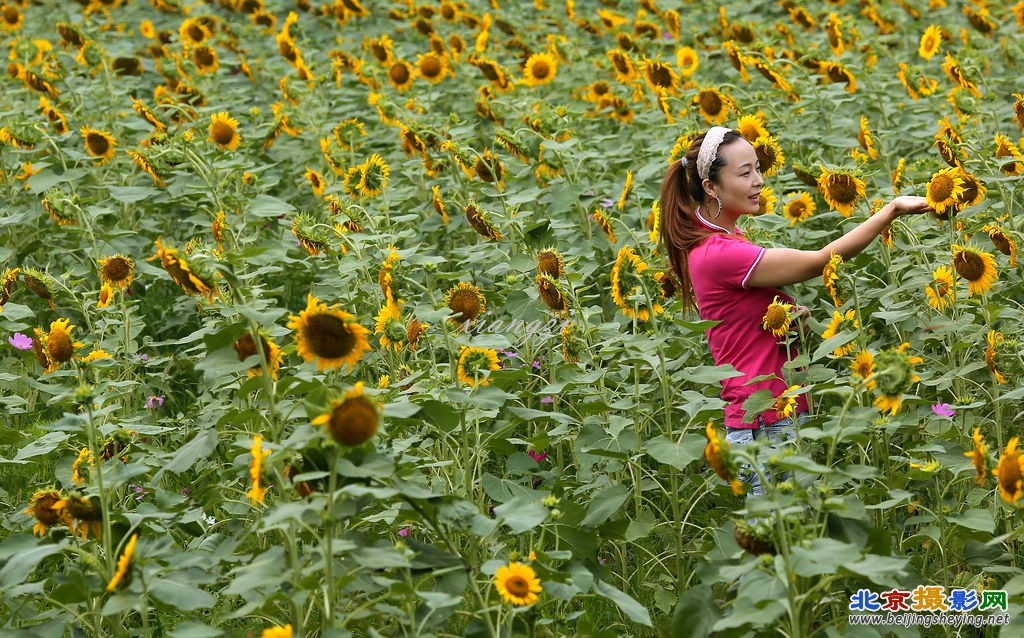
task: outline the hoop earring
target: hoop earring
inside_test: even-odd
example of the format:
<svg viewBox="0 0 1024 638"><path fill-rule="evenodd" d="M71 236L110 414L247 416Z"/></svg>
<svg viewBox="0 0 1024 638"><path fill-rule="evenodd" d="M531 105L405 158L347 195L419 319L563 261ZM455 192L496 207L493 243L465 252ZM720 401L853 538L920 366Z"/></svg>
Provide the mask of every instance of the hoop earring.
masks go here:
<svg viewBox="0 0 1024 638"><path fill-rule="evenodd" d="M722 202L718 196L716 194L715 198L718 204L718 213L711 219L716 219L720 216L722 212L723 206Z"/></svg>

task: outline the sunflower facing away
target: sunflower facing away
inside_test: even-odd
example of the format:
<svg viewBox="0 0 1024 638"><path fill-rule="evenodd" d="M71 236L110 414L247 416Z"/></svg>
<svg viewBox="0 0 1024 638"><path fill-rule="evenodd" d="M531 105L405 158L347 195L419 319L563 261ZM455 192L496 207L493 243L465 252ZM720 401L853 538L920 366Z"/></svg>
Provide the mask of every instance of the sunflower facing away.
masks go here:
<svg viewBox="0 0 1024 638"><path fill-rule="evenodd" d="M484 385L489 385L490 381L489 372L501 369L496 350L474 347L462 346L460 350L457 371L458 380L471 386Z"/></svg>
<svg viewBox="0 0 1024 638"><path fill-rule="evenodd" d="M234 150L238 148L241 142L241 136L238 131L239 123L237 119L230 117L227 112L220 112L215 114L211 115L211 122L208 128L209 135L208 139L214 143L223 150Z"/></svg>
<svg viewBox="0 0 1024 638"><path fill-rule="evenodd" d="M1019 437L1015 436L1008 443L1006 449L1000 457L998 465L992 472L998 479L998 486L1000 494L1004 501L1015 506L1022 494L1022 475L1024 475L1024 459L1017 447Z"/></svg>
<svg viewBox="0 0 1024 638"><path fill-rule="evenodd" d="M282 354L276 343L261 331L259 337L264 360L273 380L277 381L279 371L282 361ZM246 332L234 342L233 347L237 354L240 361L245 361L250 357L259 355L259 351L255 340L250 332ZM262 364L258 362L246 371L249 378L262 375Z"/></svg>
<svg viewBox="0 0 1024 638"><path fill-rule="evenodd" d="M763 319L762 328L770 332L776 337L782 337L788 332L793 321L791 313L794 305L781 302L777 294L767 309Z"/></svg>
<svg viewBox="0 0 1024 638"><path fill-rule="evenodd" d="M720 440L711 420L706 426L706 435L708 440L704 452L704 457L719 477L730 484L733 494L737 496L742 495L744 491L743 484L733 472L731 466L730 446L727 440L721 439Z"/></svg>
<svg viewBox="0 0 1024 638"><path fill-rule="evenodd" d="M397 351L404 347L404 340L407 335L407 326L402 322L399 307L390 295L387 300L375 318L375 334L381 334L380 340L381 346Z"/></svg>
<svg viewBox="0 0 1024 638"><path fill-rule="evenodd" d="M361 445L371 439L376 433L379 423L379 405L364 395L364 384L360 380L353 388L349 389L341 399L332 402L329 410L313 419L312 425L324 425L332 437L339 444L352 447Z"/></svg>
<svg viewBox="0 0 1024 638"><path fill-rule="evenodd" d="M990 239L997 250L1003 254L1009 256L1009 265L1016 268L1017 262L1016 256L1017 252L1016 243L1007 233L1003 228L990 224L983 226L982 231L988 234Z"/></svg>
<svg viewBox="0 0 1024 638"><path fill-rule="evenodd" d="M845 217L850 217L854 207L861 198L865 197L865 182L854 175L852 171L837 169L831 171L821 166L821 172L817 184L830 208L838 212Z"/></svg>
<svg viewBox="0 0 1024 638"><path fill-rule="evenodd" d="M982 251L971 245L953 245L953 266L957 273L968 281L968 292L970 296L988 291L998 278L995 261L992 254Z"/></svg>
<svg viewBox="0 0 1024 638"><path fill-rule="evenodd" d="M565 298L557 281L550 275L541 273L536 275L535 279L540 297L549 308L558 316L567 316L568 310Z"/></svg>
<svg viewBox="0 0 1024 638"><path fill-rule="evenodd" d="M1000 332L993 330L989 330L986 336L987 346L985 353L985 358L986 364L994 376L997 384L1006 384L1007 380L998 367L998 351L1002 349L1006 341L1004 335Z"/></svg>
<svg viewBox="0 0 1024 638"><path fill-rule="evenodd" d="M504 602L510 603L516 606L523 606L532 604L538 600L538 594L543 591L540 580L536 575L532 567L512 560L507 566L502 566L497 569L494 580L494 585Z"/></svg>
<svg viewBox="0 0 1024 638"><path fill-rule="evenodd" d="M262 474L263 462L266 457L270 455L271 450L262 448L263 439L262 435L255 435L253 443L250 449L251 458L249 471L252 487L245 495L254 505L258 503L264 503L264 499L267 489L262 486Z"/></svg>
<svg viewBox="0 0 1024 638"><path fill-rule="evenodd" d="M990 469L990 459L988 447L985 442L983 437L980 432L980 427L976 427L973 434L974 450L963 454L972 459L975 470L975 482L979 485L984 487L987 483L987 479Z"/></svg>
<svg viewBox="0 0 1024 638"><path fill-rule="evenodd" d="M863 382L868 390L872 389L876 386L876 382L873 376L876 371L874 361L874 357L870 351L862 350L856 354L856 355L851 365L852 375L857 377Z"/></svg>
<svg viewBox="0 0 1024 638"><path fill-rule="evenodd" d="M902 406L902 396L912 385L920 380L914 371L914 365L923 363L923 358L908 354L909 344L905 342L895 349L884 349L875 359L877 370L875 377L876 384L879 394L875 401L875 405L882 411L888 411L893 415L899 412Z"/></svg>
<svg viewBox="0 0 1024 638"><path fill-rule="evenodd" d="M138 537L138 533L133 534L125 545L121 556L118 561L115 573L109 582L106 587L106 591L110 592L115 590L128 573L131 561L134 553L136 542Z"/></svg>
<svg viewBox="0 0 1024 638"><path fill-rule="evenodd" d="M822 339L828 339L835 336L840 333L847 330L855 331L859 328L859 324L855 317L856 315L855 309L850 309L844 314L837 311L833 311L833 317L825 331L822 335ZM856 344L852 341L840 346L839 346L832 352L835 357L845 356L855 350Z"/></svg>
<svg viewBox="0 0 1024 638"><path fill-rule="evenodd" d="M334 369L346 365L352 369L366 351L371 349L367 336L370 331L358 323L354 316L339 309L336 304L329 307L310 293L307 298L307 307L297 315L290 315L288 327L296 331L297 350L306 362L316 361L319 370Z"/></svg>
<svg viewBox="0 0 1024 638"><path fill-rule="evenodd" d="M33 528L33 534L39 536L46 535L48 528L63 522L70 526L70 521L56 505L63 499L62 495L54 490L48 489L35 492L29 505L23 513L32 515L36 521Z"/></svg>
<svg viewBox="0 0 1024 638"><path fill-rule="evenodd" d="M83 127L81 130L87 152L92 156L100 159L100 164L107 162L114 157L116 142L115 138L108 132L98 130L87 127Z"/></svg>

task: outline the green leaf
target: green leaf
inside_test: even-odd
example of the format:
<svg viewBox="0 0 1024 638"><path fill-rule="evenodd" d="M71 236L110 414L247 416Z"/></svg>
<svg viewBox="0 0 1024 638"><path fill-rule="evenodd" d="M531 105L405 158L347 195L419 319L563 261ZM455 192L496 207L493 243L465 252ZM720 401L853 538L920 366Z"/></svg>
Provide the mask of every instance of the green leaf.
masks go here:
<svg viewBox="0 0 1024 638"><path fill-rule="evenodd" d="M255 216L260 217L275 217L295 211L295 207L287 202L272 196L264 194L258 194L250 205L249 212Z"/></svg>
<svg viewBox="0 0 1024 638"><path fill-rule="evenodd" d="M192 610L211 607L217 603L216 597L204 590L163 577L151 580L147 582L150 592L155 598L177 610Z"/></svg>
<svg viewBox="0 0 1024 638"><path fill-rule="evenodd" d="M745 412L742 423L753 423L759 414L766 411L774 406L776 400L770 389L762 389L755 392L745 400L741 407Z"/></svg>
<svg viewBox="0 0 1024 638"><path fill-rule="evenodd" d="M987 510L976 509L972 509L957 515L948 515L948 520L960 526L971 530L990 533L994 532L995 527L991 512Z"/></svg>
<svg viewBox="0 0 1024 638"><path fill-rule="evenodd" d="M110 186L108 190L112 198L116 201L129 204L151 198L161 192L156 189L151 187L137 186L128 186L124 187Z"/></svg>
<svg viewBox="0 0 1024 638"><path fill-rule="evenodd" d="M625 485L617 484L606 488L596 494L589 503L586 515L579 526L595 526L601 524L618 511L630 494L630 489Z"/></svg>
<svg viewBox="0 0 1024 638"><path fill-rule="evenodd" d="M40 546L38 541L34 536L27 534L18 534L7 537L0 546L0 558L10 557L0 571L0 591L23 583L41 561L48 556L61 552L67 544L67 539L62 540L58 543L48 543Z"/></svg>
<svg viewBox="0 0 1024 638"><path fill-rule="evenodd" d="M224 635L224 631L209 626L195 621L187 621L177 625L178 626L168 632L168 638L216 638Z"/></svg>
<svg viewBox="0 0 1024 638"><path fill-rule="evenodd" d="M710 634L712 626L721 617L721 613L712 599L711 585L701 584L685 591L681 596L672 614L672 638L705 638Z"/></svg>
<svg viewBox="0 0 1024 638"><path fill-rule="evenodd" d="M21 463L30 458L50 453L69 438L69 434L62 432L51 432L31 442L21 449L12 460L0 459L0 462L6 462Z"/></svg>
<svg viewBox="0 0 1024 638"><path fill-rule="evenodd" d="M208 457L217 446L218 436L216 428L211 427L200 431L188 443L181 447L171 460L160 468L154 477L154 481L158 480L167 471L177 475L193 468L197 460Z"/></svg>
<svg viewBox="0 0 1024 638"><path fill-rule="evenodd" d="M738 371L730 365L723 365L719 366L698 366L686 368L680 373L683 380L699 384L711 384L718 383L723 380L743 376L743 373Z"/></svg>
<svg viewBox="0 0 1024 638"><path fill-rule="evenodd" d="M518 496L494 509L495 515L501 518L510 529L513 534L521 534L534 528L546 520L550 511L534 497Z"/></svg>
<svg viewBox="0 0 1024 638"><path fill-rule="evenodd" d="M839 333L823 341L821 345L816 349L812 356L812 360L816 361L827 354L831 354L835 349L852 341L858 336L859 332L846 330Z"/></svg>
<svg viewBox="0 0 1024 638"><path fill-rule="evenodd" d="M633 621L648 627L653 627L648 610L637 601L626 593L603 581L599 581L594 584L595 593L612 601L624 613Z"/></svg>
<svg viewBox="0 0 1024 638"><path fill-rule="evenodd" d="M658 462L668 465L680 470L686 470L691 463L701 458L707 441L702 437L694 435L688 437L682 442L672 441L663 436L658 436L647 442L647 453Z"/></svg>

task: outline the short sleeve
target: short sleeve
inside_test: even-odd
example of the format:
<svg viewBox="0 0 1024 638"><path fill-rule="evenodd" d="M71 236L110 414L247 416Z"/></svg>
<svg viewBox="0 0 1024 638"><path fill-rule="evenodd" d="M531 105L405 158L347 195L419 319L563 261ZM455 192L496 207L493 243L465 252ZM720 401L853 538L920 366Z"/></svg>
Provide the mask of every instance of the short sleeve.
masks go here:
<svg viewBox="0 0 1024 638"><path fill-rule="evenodd" d="M735 239L720 235L712 235L702 244L697 252L698 257L702 260L701 269L723 284L731 287L748 288L747 283L757 265L763 257L766 249L743 239Z"/></svg>

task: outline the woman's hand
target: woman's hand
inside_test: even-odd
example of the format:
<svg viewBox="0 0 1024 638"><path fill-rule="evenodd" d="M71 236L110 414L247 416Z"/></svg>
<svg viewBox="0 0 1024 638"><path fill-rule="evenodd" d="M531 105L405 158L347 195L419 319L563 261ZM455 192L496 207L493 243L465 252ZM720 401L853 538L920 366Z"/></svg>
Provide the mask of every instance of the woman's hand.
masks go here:
<svg viewBox="0 0 1024 638"><path fill-rule="evenodd" d="M893 218L906 214L918 214L934 210L927 202L926 197L914 196L897 196L887 205L891 207Z"/></svg>

